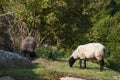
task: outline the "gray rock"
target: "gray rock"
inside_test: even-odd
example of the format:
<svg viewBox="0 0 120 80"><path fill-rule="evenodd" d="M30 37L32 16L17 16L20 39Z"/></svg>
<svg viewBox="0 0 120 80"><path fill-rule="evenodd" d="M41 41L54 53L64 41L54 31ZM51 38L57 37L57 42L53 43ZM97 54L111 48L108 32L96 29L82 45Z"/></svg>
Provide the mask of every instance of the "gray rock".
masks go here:
<svg viewBox="0 0 120 80"><path fill-rule="evenodd" d="M62 80L86 80L84 79L71 77L63 77L59 79Z"/></svg>
<svg viewBox="0 0 120 80"><path fill-rule="evenodd" d="M116 75L118 76L113 76L114 79L119 80L120 80L120 75Z"/></svg>
<svg viewBox="0 0 120 80"><path fill-rule="evenodd" d="M25 57L16 53L6 51L2 50L0 50L0 67L20 67L31 66L31 61Z"/></svg>
<svg viewBox="0 0 120 80"><path fill-rule="evenodd" d="M11 77L7 76L6 76L4 77L0 77L0 80L16 80Z"/></svg>

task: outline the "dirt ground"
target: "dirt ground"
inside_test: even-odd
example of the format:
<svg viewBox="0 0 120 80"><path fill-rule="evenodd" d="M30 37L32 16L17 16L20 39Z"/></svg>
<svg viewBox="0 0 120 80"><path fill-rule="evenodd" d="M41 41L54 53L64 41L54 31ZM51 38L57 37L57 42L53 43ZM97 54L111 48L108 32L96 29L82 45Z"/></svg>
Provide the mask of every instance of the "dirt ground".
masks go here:
<svg viewBox="0 0 120 80"><path fill-rule="evenodd" d="M80 75L78 75L70 73L64 73L56 72L52 72L51 71L50 76L56 80L60 80L60 78L64 77L68 77L79 78L87 80L102 80L102 79L88 76ZM50 79L45 79L48 80L52 80ZM44 77L44 74L43 75Z"/></svg>

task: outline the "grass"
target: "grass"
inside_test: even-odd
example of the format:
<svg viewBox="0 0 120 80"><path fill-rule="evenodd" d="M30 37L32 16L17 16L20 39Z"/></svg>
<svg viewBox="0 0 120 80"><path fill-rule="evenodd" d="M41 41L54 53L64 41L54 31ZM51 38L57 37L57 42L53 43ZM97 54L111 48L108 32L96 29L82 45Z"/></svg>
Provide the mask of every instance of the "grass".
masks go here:
<svg viewBox="0 0 120 80"><path fill-rule="evenodd" d="M84 78L88 80L115 80L113 77L113 76L120 75L119 72L117 72L108 68L105 67L105 70L101 72L100 70L99 72L99 65L91 62L87 62L87 65L88 69L79 69L79 65L78 62L79 64L78 60L71 69L68 65L68 64L67 60L58 61L54 61L45 59L37 59L32 62L34 66L35 67L29 68L14 68L0 69L0 76L10 76L16 79L17 80L58 80L58 78L64 76L68 76L79 77Z"/></svg>

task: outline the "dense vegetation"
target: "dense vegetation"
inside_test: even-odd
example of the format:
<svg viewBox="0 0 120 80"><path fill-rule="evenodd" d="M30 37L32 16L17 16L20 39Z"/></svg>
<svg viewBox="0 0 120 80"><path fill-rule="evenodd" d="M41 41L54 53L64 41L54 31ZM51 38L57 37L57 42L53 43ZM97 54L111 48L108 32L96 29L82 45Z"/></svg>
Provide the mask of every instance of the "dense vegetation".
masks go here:
<svg viewBox="0 0 120 80"><path fill-rule="evenodd" d="M14 50L18 50L20 41L24 37L29 34L36 37L38 41L38 46L40 46L46 44L55 46L59 49L62 49L62 51L65 51L65 55L68 56L71 54L72 50L74 50L78 45L87 43L92 42L99 42L105 45L107 50L106 51L106 66L117 70L120 71L120 20L120 1L118 0L0 0L0 14L11 12L15 14L14 23L11 24L9 29L5 30L4 31L8 32L12 41Z"/></svg>

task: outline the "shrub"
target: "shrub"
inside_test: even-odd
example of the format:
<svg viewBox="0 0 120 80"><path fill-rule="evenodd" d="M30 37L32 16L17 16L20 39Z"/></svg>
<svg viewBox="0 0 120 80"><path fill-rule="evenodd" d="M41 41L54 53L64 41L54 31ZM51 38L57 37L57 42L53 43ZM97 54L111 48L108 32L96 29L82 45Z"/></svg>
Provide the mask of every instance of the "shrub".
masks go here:
<svg viewBox="0 0 120 80"><path fill-rule="evenodd" d="M60 50L55 50L45 47L39 47L41 48L37 48L35 51L37 55L38 53L38 57L39 55L40 57L54 60L59 59L64 57L64 51Z"/></svg>

